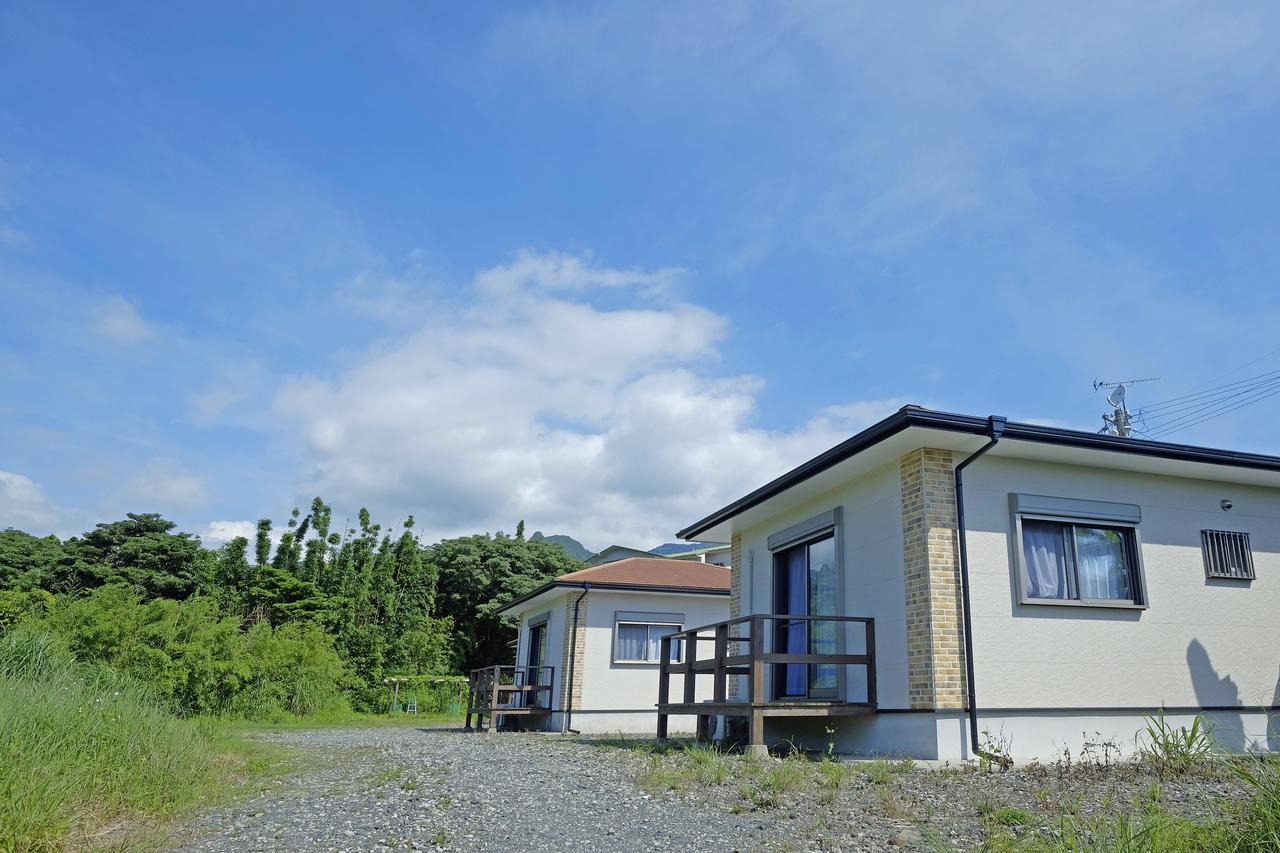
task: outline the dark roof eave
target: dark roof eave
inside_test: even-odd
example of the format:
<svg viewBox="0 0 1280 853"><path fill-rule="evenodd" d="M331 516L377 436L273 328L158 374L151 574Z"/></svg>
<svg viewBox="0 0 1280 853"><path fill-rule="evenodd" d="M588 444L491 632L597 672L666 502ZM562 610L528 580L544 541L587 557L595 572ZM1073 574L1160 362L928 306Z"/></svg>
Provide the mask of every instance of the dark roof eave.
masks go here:
<svg viewBox="0 0 1280 853"><path fill-rule="evenodd" d="M581 588L604 589L612 591L639 591L646 592L725 596L730 595L730 589L721 588L695 587L668 584L664 585L650 584L618 583L602 581L568 581L554 580L504 605L496 612L500 615L514 607L553 589L560 588Z"/></svg>
<svg viewBox="0 0 1280 853"><path fill-rule="evenodd" d="M690 539L885 440L911 426L982 436L989 434L989 418L927 410L917 407L905 407L892 415L677 533L679 539ZM1061 446L1115 452L1166 459L1262 470L1280 473L1280 457L1083 432L1055 427L1008 422L1003 431L1004 438Z"/></svg>

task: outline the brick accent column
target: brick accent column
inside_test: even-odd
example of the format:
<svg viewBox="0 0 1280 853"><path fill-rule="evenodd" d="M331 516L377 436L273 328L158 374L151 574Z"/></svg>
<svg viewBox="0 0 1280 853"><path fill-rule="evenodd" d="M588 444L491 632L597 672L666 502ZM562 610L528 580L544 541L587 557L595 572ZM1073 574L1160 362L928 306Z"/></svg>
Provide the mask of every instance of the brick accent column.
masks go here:
<svg viewBox="0 0 1280 853"><path fill-rule="evenodd" d="M731 534L731 583L729 609L729 618L733 619L742 615L742 591L744 558L741 534ZM743 676L728 676L727 693L729 697L745 697L746 686ZM746 643L729 643L729 654L741 653ZM742 626L735 626L730 627L730 636L742 636Z"/></svg>
<svg viewBox="0 0 1280 853"><path fill-rule="evenodd" d="M900 458L908 647L908 682L910 707L924 709L964 709L966 692L964 670L955 489L953 455L950 451L923 447Z"/></svg>
<svg viewBox="0 0 1280 853"><path fill-rule="evenodd" d="M585 666L587 611L590 597L583 597L578 608L578 625L575 633L574 628L575 604L584 593L572 590L566 599L564 630L563 653L561 668L561 693L560 708L577 710L582 708L583 673ZM571 654L573 658L573 676L569 677Z"/></svg>

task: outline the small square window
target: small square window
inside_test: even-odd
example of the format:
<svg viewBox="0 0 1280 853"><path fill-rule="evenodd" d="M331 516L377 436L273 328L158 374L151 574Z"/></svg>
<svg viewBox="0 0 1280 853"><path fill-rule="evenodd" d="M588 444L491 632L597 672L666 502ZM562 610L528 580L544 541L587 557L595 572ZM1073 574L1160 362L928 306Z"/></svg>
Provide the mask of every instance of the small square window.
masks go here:
<svg viewBox="0 0 1280 853"><path fill-rule="evenodd" d="M1212 530L1202 530L1202 547L1206 576L1208 578L1243 580L1255 580L1255 574L1251 551L1249 536L1247 532Z"/></svg>

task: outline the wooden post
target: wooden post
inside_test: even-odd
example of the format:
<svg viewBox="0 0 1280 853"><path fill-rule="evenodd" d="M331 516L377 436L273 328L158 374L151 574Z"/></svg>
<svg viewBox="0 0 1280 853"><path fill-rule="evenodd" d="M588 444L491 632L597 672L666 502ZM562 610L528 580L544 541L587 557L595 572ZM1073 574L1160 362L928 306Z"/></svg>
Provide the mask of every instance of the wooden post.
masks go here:
<svg viewBox="0 0 1280 853"><path fill-rule="evenodd" d="M668 728L668 716L664 711L664 707L669 701L670 655L671 641L669 636L663 636L660 640L660 648L658 694L658 708L656 736L659 741L667 738Z"/></svg>
<svg viewBox="0 0 1280 853"><path fill-rule="evenodd" d="M765 702L764 675L764 627L765 621L761 616L753 615L750 621L750 655L749 702L753 705Z"/></svg>
<svg viewBox="0 0 1280 853"><path fill-rule="evenodd" d="M683 675L683 703L687 705L695 704L695 695L696 677L693 669L697 656L697 635L695 631L684 639L684 661L685 671Z"/></svg>
<svg viewBox="0 0 1280 853"><path fill-rule="evenodd" d="M492 734L496 732L497 709L499 705L500 671L499 667L496 666L491 669L492 677L492 690L490 708L488 733Z"/></svg>
<svg viewBox="0 0 1280 853"><path fill-rule="evenodd" d="M463 730L468 732L472 731L472 710L474 706L475 686L475 671L473 670L469 675L468 681L466 722Z"/></svg>
<svg viewBox="0 0 1280 853"><path fill-rule="evenodd" d="M866 651L868 662L866 667L867 675L867 696L869 706L874 710L877 706L877 685L875 641L875 632L874 621L869 621L865 623L866 633Z"/></svg>
<svg viewBox="0 0 1280 853"><path fill-rule="evenodd" d="M748 750L754 756L763 758L768 756L768 750L764 740L764 715L762 711L753 709L750 716L750 720L748 740Z"/></svg>
<svg viewBox="0 0 1280 853"><path fill-rule="evenodd" d="M758 615L752 615L750 622L750 645L751 653L749 689L749 696L751 711L749 719L748 748L752 754L762 757L767 757L767 748L764 742L764 713L759 708L765 702L764 660L764 647L765 619Z"/></svg>
<svg viewBox="0 0 1280 853"><path fill-rule="evenodd" d="M715 702L722 703L726 701L727 695L727 675L725 671L725 657L727 656L729 629L727 624L718 624L715 629L715 663L713 691L713 698Z"/></svg>

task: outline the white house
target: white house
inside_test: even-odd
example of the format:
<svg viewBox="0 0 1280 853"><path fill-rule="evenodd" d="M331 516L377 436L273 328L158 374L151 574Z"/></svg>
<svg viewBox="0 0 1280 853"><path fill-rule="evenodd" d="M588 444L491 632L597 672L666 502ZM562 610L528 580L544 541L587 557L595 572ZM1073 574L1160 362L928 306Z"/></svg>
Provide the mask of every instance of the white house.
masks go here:
<svg viewBox="0 0 1280 853"><path fill-rule="evenodd" d="M526 714L531 725L553 731L612 732L653 732L655 724L660 637L674 632L728 618L729 569L706 563L648 556L622 559L563 575L503 607L500 613L520 619L516 657L518 669L508 681L549 686L532 697L545 713ZM691 732L695 721L690 718L680 721ZM710 684L697 695L710 696Z"/></svg>
<svg viewBox="0 0 1280 853"><path fill-rule="evenodd" d="M733 636L717 663L713 639L698 642L698 682L726 682L714 705L694 710L675 687L659 700L664 712L708 711L746 720L754 748L788 739L821 747L834 724L840 751L963 760L980 748L1002 746L1018 759L1041 757L1106 739L1130 751L1147 716L1163 708L1170 722L1184 726L1200 713L1212 721L1218 738L1233 747L1280 749L1280 458L1125 438L908 407L679 532L681 538L732 542L732 617L749 617L723 628ZM673 662L667 670L680 678L689 664Z"/></svg>

